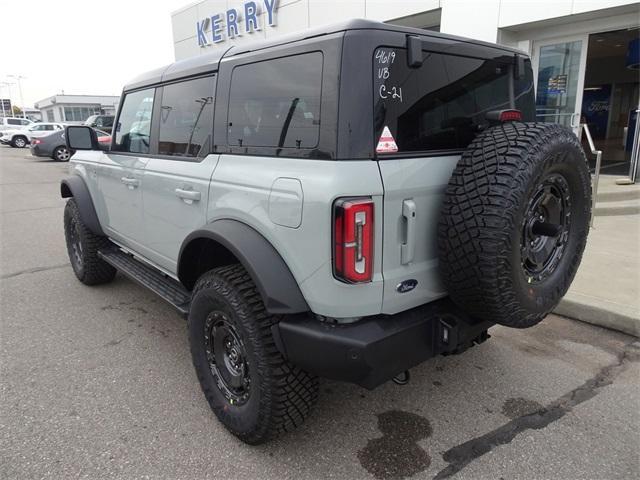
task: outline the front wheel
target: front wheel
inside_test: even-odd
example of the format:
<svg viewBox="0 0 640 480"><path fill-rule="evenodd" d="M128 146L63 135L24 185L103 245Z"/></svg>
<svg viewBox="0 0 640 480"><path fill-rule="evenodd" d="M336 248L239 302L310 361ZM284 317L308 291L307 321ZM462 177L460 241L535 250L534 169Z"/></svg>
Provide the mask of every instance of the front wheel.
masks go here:
<svg viewBox="0 0 640 480"><path fill-rule="evenodd" d="M67 200L64 212L64 227L67 250L74 273L81 282L87 285L94 285L107 283L113 280L116 274L116 269L100 258L97 251L109 245L109 240L105 237L94 234L82 221L78 207L74 198Z"/></svg>
<svg viewBox="0 0 640 480"><path fill-rule="evenodd" d="M214 269L201 276L194 289L189 316L189 335L193 363L203 391L213 411L224 426L232 433L248 444L259 444L299 426L309 414L318 396L318 383L315 377L288 362L276 348L271 330L278 318L268 314L252 280L241 265L236 264Z"/></svg>

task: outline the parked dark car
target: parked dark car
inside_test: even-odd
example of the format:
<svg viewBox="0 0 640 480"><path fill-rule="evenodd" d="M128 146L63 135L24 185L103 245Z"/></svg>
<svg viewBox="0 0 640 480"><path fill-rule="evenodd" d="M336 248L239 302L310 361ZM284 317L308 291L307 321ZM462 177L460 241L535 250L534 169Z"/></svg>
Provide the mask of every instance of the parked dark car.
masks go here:
<svg viewBox="0 0 640 480"><path fill-rule="evenodd" d="M93 128L110 134L112 131L114 120L114 115L92 115L86 120L84 124Z"/></svg>
<svg viewBox="0 0 640 480"><path fill-rule="evenodd" d="M66 146L64 130L62 131L57 131L49 135L37 138L33 138L29 146L32 155L39 157L49 157L55 160L64 162L68 161L74 152ZM98 143L107 149L111 142L111 136L109 133L95 129L98 136Z"/></svg>

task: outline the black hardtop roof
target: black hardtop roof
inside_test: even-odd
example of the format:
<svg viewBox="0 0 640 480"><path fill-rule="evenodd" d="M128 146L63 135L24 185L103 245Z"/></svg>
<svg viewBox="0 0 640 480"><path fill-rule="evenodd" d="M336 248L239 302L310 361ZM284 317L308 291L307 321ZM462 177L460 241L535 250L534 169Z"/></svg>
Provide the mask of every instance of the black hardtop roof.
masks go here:
<svg viewBox="0 0 640 480"><path fill-rule="evenodd" d="M443 39L483 46L493 49L501 50L512 54L525 52L508 47L491 43L418 28L407 27L363 19L353 19L347 21L336 23L264 40L223 48L218 48L205 54L185 59L163 67L146 72L134 78L124 86L124 91L131 90L159 83L166 82L200 74L216 71L221 59L245 53L316 37L353 30L381 30Z"/></svg>

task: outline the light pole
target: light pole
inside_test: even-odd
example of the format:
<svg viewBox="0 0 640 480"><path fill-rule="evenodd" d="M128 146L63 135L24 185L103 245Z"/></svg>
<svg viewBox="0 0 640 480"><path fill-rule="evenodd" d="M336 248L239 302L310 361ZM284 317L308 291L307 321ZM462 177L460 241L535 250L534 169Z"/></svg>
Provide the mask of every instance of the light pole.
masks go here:
<svg viewBox="0 0 640 480"><path fill-rule="evenodd" d="M4 101L4 99L2 95L2 89L0 84L0 101L2 104L2 116L5 117L6 117Z"/></svg>
<svg viewBox="0 0 640 480"><path fill-rule="evenodd" d="M22 113L22 118L26 118L25 108L22 93L20 80L22 79L26 79L26 77L19 75L8 75L8 77L16 79L18 84L20 98Z"/></svg>
<svg viewBox="0 0 640 480"><path fill-rule="evenodd" d="M13 106L12 104L11 97L12 99L11 92L11 86L14 85L15 85L15 83L7 82L2 82L2 85L4 85L7 87L9 94L9 102L11 107ZM10 109L9 114L9 116L13 116L13 113ZM4 108L4 101L3 103L3 110Z"/></svg>

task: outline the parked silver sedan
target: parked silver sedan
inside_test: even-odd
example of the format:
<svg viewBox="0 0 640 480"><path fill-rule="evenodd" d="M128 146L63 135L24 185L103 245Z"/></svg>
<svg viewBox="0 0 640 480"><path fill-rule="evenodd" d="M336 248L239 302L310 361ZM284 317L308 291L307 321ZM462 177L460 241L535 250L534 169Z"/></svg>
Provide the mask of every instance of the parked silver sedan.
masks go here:
<svg viewBox="0 0 640 480"><path fill-rule="evenodd" d="M64 162L68 161L74 152L68 149L65 139L64 130L61 130L42 137L32 139L29 146L32 155L39 157L49 157L55 160ZM108 133L95 129L98 136L98 141L106 150L111 142L111 137Z"/></svg>

